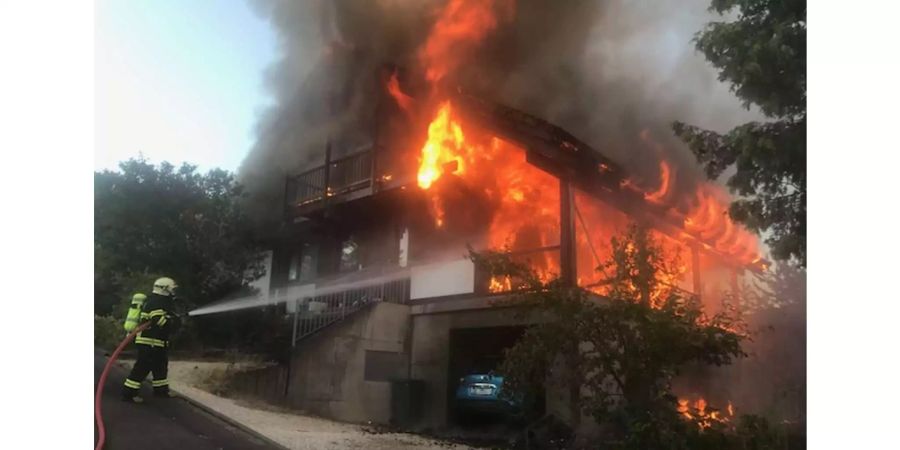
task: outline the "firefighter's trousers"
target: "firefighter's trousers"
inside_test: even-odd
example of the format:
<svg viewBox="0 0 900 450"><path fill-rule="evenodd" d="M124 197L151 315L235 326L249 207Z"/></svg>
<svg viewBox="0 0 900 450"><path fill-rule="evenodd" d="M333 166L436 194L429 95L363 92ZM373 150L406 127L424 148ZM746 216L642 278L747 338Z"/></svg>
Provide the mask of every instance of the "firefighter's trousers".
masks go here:
<svg viewBox="0 0 900 450"><path fill-rule="evenodd" d="M167 376L168 357L167 353L168 349L165 347L154 346L142 344L136 344L137 350L137 359L129 375L125 380L123 387L123 397L127 399L133 398L139 393L141 382L146 378L149 373L152 373L152 384L155 395L168 395L169 387Z"/></svg>

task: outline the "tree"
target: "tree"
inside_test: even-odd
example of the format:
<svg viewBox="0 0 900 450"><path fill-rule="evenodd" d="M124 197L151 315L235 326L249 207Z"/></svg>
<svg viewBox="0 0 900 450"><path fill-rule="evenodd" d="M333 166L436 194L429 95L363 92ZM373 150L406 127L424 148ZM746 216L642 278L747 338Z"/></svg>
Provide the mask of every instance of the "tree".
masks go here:
<svg viewBox="0 0 900 450"><path fill-rule="evenodd" d="M624 235L612 239L612 259L599 267L609 274L605 281L606 295L602 297L580 288L565 286L558 279L543 284L529 267L498 252L470 253L474 262L493 276L508 277L515 290L502 304L515 307L521 317L536 321L506 353L500 369L511 392L526 394L539 392L548 384L568 391L575 423L583 412L611 428L620 445L629 448L689 448L690 426L679 414L671 383L682 367L693 362L722 365L742 356L740 324L731 314L723 313L710 317L704 314L699 301L667 283L675 269L657 241L645 230L632 226Z"/></svg>
<svg viewBox="0 0 900 450"><path fill-rule="evenodd" d="M722 14L738 11L735 21L710 23L695 39L696 48L719 70L719 80L729 82L732 90L743 102L745 107L755 104L768 120L743 124L724 134L702 129L676 121L673 125L674 133L686 142L703 166L708 177L716 180L727 169L733 167L735 172L726 180L730 190L739 196L729 207L731 217L754 231L770 233L765 239L775 259L795 261L805 267L806 259L806 0L713 0L710 9Z"/></svg>
<svg viewBox="0 0 900 450"><path fill-rule="evenodd" d="M154 278L165 275L174 278L179 284L179 296L188 305L200 305L216 299L261 275L260 252L250 235L250 223L241 206L243 190L232 174L220 169L211 170L205 174L197 173L196 166L185 164L177 169L166 161L155 167L142 158L121 162L119 171L94 172L95 190L94 254L95 260L95 313L109 314L116 305L127 301L134 291L148 291Z"/></svg>

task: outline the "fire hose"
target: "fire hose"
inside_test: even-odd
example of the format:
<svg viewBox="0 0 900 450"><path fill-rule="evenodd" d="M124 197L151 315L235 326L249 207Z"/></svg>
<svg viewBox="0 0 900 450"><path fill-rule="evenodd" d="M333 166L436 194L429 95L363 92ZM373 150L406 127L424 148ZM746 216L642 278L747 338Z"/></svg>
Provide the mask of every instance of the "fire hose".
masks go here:
<svg viewBox="0 0 900 450"><path fill-rule="evenodd" d="M95 419L97 423L98 433L98 441L95 450L101 450L105 442L105 429L102 417L101 404L102 394L106 379L111 368L118 356L128 343L132 341L137 334L150 326L151 322L145 322L137 327L126 336L121 342L109 358L100 376L95 396Z"/></svg>

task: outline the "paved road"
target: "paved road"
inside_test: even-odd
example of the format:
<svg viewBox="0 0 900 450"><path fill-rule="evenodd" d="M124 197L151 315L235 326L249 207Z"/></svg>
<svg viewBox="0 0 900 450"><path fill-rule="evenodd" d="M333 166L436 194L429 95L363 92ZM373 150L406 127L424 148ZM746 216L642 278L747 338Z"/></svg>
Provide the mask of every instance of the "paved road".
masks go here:
<svg viewBox="0 0 900 450"><path fill-rule="evenodd" d="M195 407L183 399L153 399L151 389L145 381L142 391L145 404L131 404L119 400L120 390L127 372L116 364L111 370L104 389L102 410L106 432L106 450L122 450L126 449L143 450L195 449L202 450L272 450L273 446ZM107 359L101 351L95 351L95 388ZM95 445L97 438L97 432L95 423Z"/></svg>

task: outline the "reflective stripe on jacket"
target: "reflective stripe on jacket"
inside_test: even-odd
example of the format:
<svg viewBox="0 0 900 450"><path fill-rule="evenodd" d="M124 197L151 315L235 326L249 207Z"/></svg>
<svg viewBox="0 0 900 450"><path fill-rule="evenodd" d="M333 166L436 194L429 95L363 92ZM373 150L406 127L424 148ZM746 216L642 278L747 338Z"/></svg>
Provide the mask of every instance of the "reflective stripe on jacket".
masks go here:
<svg viewBox="0 0 900 450"><path fill-rule="evenodd" d="M135 343L143 345L147 345L159 347L167 347L169 343L169 337L173 319L173 303L172 298L156 294L150 294L144 303L140 315L140 322L151 321L150 327L139 333L135 339Z"/></svg>

